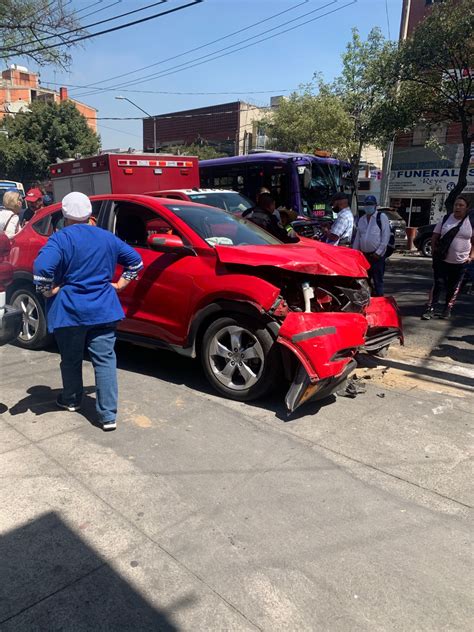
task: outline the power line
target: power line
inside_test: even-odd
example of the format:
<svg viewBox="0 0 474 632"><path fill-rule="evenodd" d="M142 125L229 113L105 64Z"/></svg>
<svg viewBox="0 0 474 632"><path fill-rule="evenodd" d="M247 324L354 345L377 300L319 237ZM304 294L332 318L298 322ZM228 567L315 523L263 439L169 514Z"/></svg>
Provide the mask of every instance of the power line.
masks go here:
<svg viewBox="0 0 474 632"><path fill-rule="evenodd" d="M123 92L139 93L146 94L178 95L184 96L215 95L233 95L244 94L248 95L261 94L276 94L284 92L291 92L295 89L284 89L264 90L258 91L242 89L237 91L196 92L186 92L164 91L142 90L124 89ZM46 80L41 85L52 85L56 86L81 89L83 88L87 88L88 86L73 84L69 84L61 82L54 82ZM97 88L97 91L108 90L107 88ZM77 98L81 98L79 94Z"/></svg>
<svg viewBox="0 0 474 632"><path fill-rule="evenodd" d="M23 47L32 44L36 44L40 42L59 37L63 37L70 34L86 30L87 29L122 18L167 2L167 0L160 0L140 9L136 9L125 13L96 22L60 33L21 43ZM107 6L99 11L119 3L122 0L119 0ZM0 48L0 50L4 50L7 48ZM97 11L92 13L99 12Z"/></svg>
<svg viewBox="0 0 474 632"><path fill-rule="evenodd" d="M187 119L201 117L207 117L232 114L241 112L245 112L253 110L268 110L272 108L268 106L249 106L249 107L236 110L229 110L214 112L191 114L173 114L169 115L165 114L159 114L151 116L137 117L83 117L89 120L95 120L99 121L103 120L132 121L141 121L149 119L151 120L156 119L156 121L174 119Z"/></svg>
<svg viewBox="0 0 474 632"><path fill-rule="evenodd" d="M306 21L302 24L298 24L290 28L286 28L279 32L246 45L214 57L193 63L182 64L165 70L160 73L141 78L139 81L127 82L124 84L118 84L109 88L112 90L119 89L130 84L139 85L152 79L161 78L184 71L220 58L240 51L289 32L313 22L321 19L326 16L339 11L357 2L357 0L352 1L332 10ZM246 42L263 34L261 32L259 35L249 38L231 46L226 47L220 50L225 50ZM320 10L336 2L339 0L333 0L317 10ZM219 51L215 52L197 59L209 57ZM295 19L297 20L306 17L307 13ZM269 30L274 30L283 26L281 25ZM80 97L89 96L89 94L82 94ZM288 24L296 20L291 20ZM314 13L314 10L310 12L308 13Z"/></svg>
<svg viewBox="0 0 474 632"><path fill-rule="evenodd" d="M216 39L191 49L186 50L184 52L148 65L123 74L116 75L88 85L87 88L91 88L95 86L131 75L135 75L137 73L179 58L201 49L207 47L238 34L249 29L276 18L283 14L296 9L309 1L310 0L304 0L296 5L285 10L272 15L258 22L245 26L238 30Z"/></svg>
<svg viewBox="0 0 474 632"><path fill-rule="evenodd" d="M204 1L205 0L192 0L192 2L157 14L118 26L91 34L85 35L65 42L59 43L21 52L21 54L29 55L36 52L43 51L48 49L71 44L79 41L83 41L89 39L108 33L114 32L126 28L166 15L188 8ZM11 55L0 56L0 58L9 58Z"/></svg>
<svg viewBox="0 0 474 632"><path fill-rule="evenodd" d="M103 0L98 0L80 9L75 11L76 15L79 14L93 6L95 6L105 1ZM57 0L53 0L55 1Z"/></svg>
<svg viewBox="0 0 474 632"><path fill-rule="evenodd" d="M103 11L122 2L122 0L116 0L113 2L103 7L90 12L83 16L82 17L81 19L83 19L90 16ZM91 4L93 5L89 5L89 7L95 5Z"/></svg>
<svg viewBox="0 0 474 632"><path fill-rule="evenodd" d="M120 133L132 136L139 139L143 140L143 135L135 134L134 133L114 128L101 124L100 127L101 128Z"/></svg>

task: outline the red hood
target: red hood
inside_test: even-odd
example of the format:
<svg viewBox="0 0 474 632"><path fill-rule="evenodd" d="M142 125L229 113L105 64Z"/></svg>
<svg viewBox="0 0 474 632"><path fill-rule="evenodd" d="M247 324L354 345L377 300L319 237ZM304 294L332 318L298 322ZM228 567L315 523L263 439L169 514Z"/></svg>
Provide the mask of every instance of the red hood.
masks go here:
<svg viewBox="0 0 474 632"><path fill-rule="evenodd" d="M358 278L367 276L368 262L360 252L343 247L338 247L316 242L309 243L305 240L304 244L293 244L261 246L216 246L215 251L220 262L227 264L246 265L255 267L264 266L270 266L311 275L324 275L354 277Z"/></svg>

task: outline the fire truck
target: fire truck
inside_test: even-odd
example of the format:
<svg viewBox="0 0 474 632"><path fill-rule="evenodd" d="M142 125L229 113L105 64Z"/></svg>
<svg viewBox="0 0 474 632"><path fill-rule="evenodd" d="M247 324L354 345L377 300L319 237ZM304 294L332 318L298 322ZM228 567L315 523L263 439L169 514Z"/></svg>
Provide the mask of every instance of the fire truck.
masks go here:
<svg viewBox="0 0 474 632"><path fill-rule="evenodd" d="M199 170L197 157L189 157L158 154L141 154L107 153L107 154L56 163L50 166L50 174L55 202L59 201L69 192L78 191L90 196L94 195L116 193L140 193L168 189L190 189L199 186Z"/></svg>

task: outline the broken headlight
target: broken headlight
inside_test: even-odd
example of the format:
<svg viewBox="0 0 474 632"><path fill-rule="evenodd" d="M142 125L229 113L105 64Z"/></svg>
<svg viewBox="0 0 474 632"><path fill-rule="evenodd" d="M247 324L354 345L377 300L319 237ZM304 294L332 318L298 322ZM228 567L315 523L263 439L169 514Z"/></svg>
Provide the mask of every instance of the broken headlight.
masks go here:
<svg viewBox="0 0 474 632"><path fill-rule="evenodd" d="M351 306L355 307L361 310L369 304L370 300L370 291L368 281L365 279L360 279L355 282L355 287L350 288L346 287L337 287L344 295L348 299L349 303L343 307L343 311L349 311Z"/></svg>

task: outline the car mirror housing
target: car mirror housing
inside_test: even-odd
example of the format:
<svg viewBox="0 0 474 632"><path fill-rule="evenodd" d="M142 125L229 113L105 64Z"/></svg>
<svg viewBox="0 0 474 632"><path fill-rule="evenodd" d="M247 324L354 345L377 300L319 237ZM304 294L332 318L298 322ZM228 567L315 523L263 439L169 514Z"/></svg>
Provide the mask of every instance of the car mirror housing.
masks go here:
<svg viewBox="0 0 474 632"><path fill-rule="evenodd" d="M167 252L185 254L193 254L193 250L188 246L185 245L180 237L176 235L156 233L148 236L147 241L148 246L153 250L159 252Z"/></svg>

